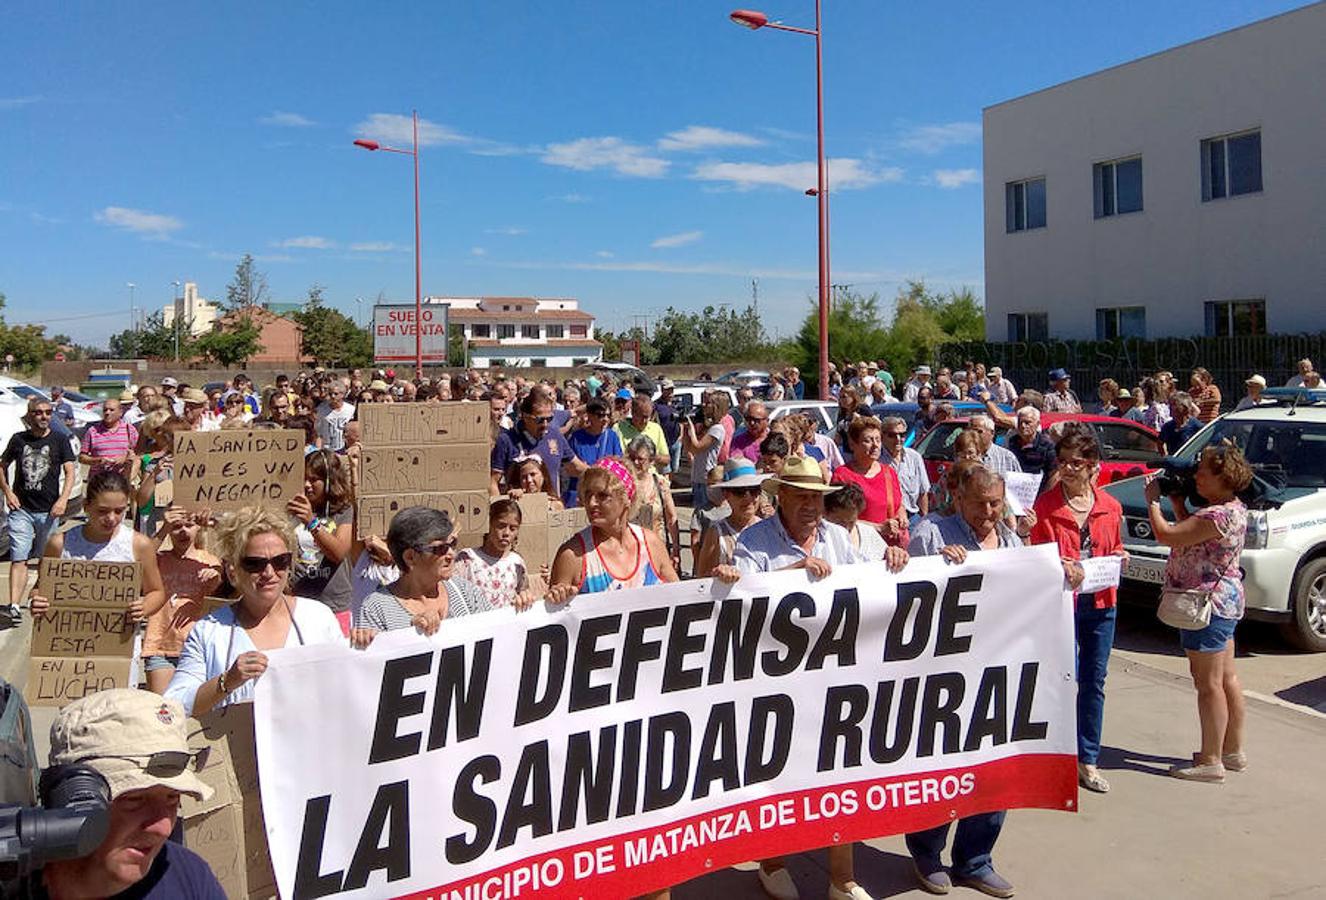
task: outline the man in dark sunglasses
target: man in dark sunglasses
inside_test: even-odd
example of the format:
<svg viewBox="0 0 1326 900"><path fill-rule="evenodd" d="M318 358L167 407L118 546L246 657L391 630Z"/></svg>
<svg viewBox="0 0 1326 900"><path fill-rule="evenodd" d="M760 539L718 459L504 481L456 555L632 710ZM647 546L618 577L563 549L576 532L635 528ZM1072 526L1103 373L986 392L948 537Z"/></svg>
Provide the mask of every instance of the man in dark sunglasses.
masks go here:
<svg viewBox="0 0 1326 900"><path fill-rule="evenodd" d="M78 765L92 768L106 780L110 801L109 828L100 845L88 856L49 863L29 879L14 896L44 896L56 900L67 898L129 896L154 900L224 900L224 891L204 860L181 845L167 841L177 821L181 796L187 794L202 802L212 796L212 789L195 774L199 766L198 754L189 751L186 715L178 702L146 691L115 689L92 694L63 708L51 729L50 765Z"/></svg>
<svg viewBox="0 0 1326 900"><path fill-rule="evenodd" d="M588 467L577 458L572 447L560 430L549 427L553 421L554 403L545 391L534 389L521 401L519 421L511 428L499 432L491 454L490 466L491 470L490 494L497 497L509 487L503 484L504 474L513 463L524 457L536 455L545 462L550 478L546 490L551 497L561 497L561 473L564 465L571 476L578 476Z"/></svg>

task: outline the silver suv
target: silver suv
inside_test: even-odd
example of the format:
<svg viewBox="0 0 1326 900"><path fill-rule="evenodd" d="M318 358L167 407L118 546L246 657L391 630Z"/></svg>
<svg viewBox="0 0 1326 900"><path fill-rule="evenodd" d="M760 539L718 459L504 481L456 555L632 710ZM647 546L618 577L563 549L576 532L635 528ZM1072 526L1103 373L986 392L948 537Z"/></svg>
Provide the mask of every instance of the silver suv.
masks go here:
<svg viewBox="0 0 1326 900"><path fill-rule="evenodd" d="M1215 441L1230 440L1241 448L1255 472L1244 551L1241 558L1248 618L1281 623L1288 641L1305 650L1326 652L1326 390L1270 389L1261 405L1222 416L1198 432L1175 456L1183 460L1195 460L1203 448ZM1168 550L1155 541L1148 518L1141 477L1115 483L1106 488L1124 508L1124 544L1131 557L1122 574L1126 581L1161 584Z"/></svg>

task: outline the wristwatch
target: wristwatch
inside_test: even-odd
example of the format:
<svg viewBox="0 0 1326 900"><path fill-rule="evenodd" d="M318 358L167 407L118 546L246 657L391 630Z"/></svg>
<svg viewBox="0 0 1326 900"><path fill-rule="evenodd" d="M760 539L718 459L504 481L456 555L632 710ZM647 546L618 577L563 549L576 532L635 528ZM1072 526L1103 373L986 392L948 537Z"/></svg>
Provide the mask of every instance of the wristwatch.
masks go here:
<svg viewBox="0 0 1326 900"><path fill-rule="evenodd" d="M226 696L228 693L226 686L226 674L224 671L218 678L218 690L222 696Z"/></svg>

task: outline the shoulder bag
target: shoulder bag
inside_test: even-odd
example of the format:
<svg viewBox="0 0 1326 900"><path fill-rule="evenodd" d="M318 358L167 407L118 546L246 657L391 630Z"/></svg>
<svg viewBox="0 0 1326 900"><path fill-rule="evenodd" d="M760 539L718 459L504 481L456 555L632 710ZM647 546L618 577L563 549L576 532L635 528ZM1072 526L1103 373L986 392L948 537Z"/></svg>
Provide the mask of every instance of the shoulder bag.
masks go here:
<svg viewBox="0 0 1326 900"><path fill-rule="evenodd" d="M1212 590L1184 590L1168 589L1163 590L1157 612L1157 616L1163 623L1182 630L1201 630L1210 624L1213 605L1211 598Z"/></svg>

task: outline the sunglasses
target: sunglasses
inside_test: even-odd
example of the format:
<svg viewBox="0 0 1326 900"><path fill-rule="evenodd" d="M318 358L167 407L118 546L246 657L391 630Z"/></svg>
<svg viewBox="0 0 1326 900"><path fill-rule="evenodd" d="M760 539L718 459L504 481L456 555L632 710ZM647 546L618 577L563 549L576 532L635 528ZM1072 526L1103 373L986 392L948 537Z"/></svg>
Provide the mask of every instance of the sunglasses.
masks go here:
<svg viewBox="0 0 1326 900"><path fill-rule="evenodd" d="M553 417L550 415L548 416L529 416L534 422L542 424L548 424L553 421Z"/></svg>
<svg viewBox="0 0 1326 900"><path fill-rule="evenodd" d="M444 541L439 541L428 544L415 547L416 552L427 554L440 557L456 550L458 543L458 538L454 536Z"/></svg>
<svg viewBox="0 0 1326 900"><path fill-rule="evenodd" d="M724 492L740 496L752 496L760 493L761 488L757 486L746 486L748 487L727 488L723 488Z"/></svg>
<svg viewBox="0 0 1326 900"><path fill-rule="evenodd" d="M265 571L269 564L278 573L288 571L292 565L293 553L287 552L270 557L245 556L240 559L239 565L242 570L250 574L257 575Z"/></svg>
<svg viewBox="0 0 1326 900"><path fill-rule="evenodd" d="M205 747L195 751L178 751L174 750L158 751L151 754L131 755L96 755L84 757L75 762L80 763L101 759L109 759L129 761L138 764L139 768L151 775L162 777L172 777L183 773L193 766L200 770L205 767L211 748Z"/></svg>
<svg viewBox="0 0 1326 900"><path fill-rule="evenodd" d="M747 416L745 421L752 422L766 422L770 420L768 416L763 417Z"/></svg>

